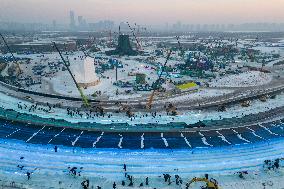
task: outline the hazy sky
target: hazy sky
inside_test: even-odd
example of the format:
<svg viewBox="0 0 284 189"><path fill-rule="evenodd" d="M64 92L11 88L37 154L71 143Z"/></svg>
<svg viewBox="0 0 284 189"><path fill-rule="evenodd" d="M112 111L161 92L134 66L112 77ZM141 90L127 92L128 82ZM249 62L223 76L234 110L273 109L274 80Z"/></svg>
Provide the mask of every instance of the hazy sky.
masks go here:
<svg viewBox="0 0 284 189"><path fill-rule="evenodd" d="M166 22L172 23L178 21L185 23L199 23L203 24L222 23L226 24L231 23L260 22L273 22L284 23L284 0L0 0L0 21L36 22L51 23L54 18L60 23L68 23L69 11L74 10L77 16L82 15L86 18L88 22L95 22L104 19L110 19L116 21L125 21L136 22L142 24L163 24Z"/></svg>

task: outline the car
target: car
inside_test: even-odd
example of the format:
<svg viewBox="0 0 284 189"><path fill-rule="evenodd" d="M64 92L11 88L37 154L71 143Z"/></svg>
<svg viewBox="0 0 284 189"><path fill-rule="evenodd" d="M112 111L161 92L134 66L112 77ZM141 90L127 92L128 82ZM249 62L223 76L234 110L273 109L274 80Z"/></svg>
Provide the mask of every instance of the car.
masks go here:
<svg viewBox="0 0 284 189"><path fill-rule="evenodd" d="M33 98L29 96L25 96L24 98L28 100L33 101Z"/></svg>

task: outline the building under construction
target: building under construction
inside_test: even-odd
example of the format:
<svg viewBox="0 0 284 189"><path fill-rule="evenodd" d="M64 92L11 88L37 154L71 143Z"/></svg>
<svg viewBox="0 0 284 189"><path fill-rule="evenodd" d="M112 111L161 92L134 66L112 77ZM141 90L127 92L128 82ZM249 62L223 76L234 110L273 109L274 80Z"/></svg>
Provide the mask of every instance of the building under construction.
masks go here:
<svg viewBox="0 0 284 189"><path fill-rule="evenodd" d="M106 55L110 56L111 55L118 55L122 56L126 55L131 56L135 56L139 53L138 52L133 50L130 43L129 36L130 35L119 35L118 41L118 45L115 50L108 51L107 50Z"/></svg>

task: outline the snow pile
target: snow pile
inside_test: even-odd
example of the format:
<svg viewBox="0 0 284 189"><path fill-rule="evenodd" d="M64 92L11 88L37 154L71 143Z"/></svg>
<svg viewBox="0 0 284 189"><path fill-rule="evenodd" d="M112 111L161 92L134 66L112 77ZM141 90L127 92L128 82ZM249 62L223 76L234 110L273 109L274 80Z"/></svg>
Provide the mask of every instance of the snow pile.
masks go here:
<svg viewBox="0 0 284 189"><path fill-rule="evenodd" d="M138 98L140 98L143 96L140 94L127 94L129 95L125 94L119 94L121 95L114 96L110 96L109 99L112 100L125 100L134 99L134 100Z"/></svg>
<svg viewBox="0 0 284 189"><path fill-rule="evenodd" d="M233 75L227 76L217 80L211 82L210 85L212 87L246 87L263 85L268 83L271 82L272 78L269 74L257 71L248 71L250 72L245 72L237 75Z"/></svg>
<svg viewBox="0 0 284 189"><path fill-rule="evenodd" d="M230 90L226 90L208 89L203 89L195 93L190 93L185 95L173 97L174 98L164 99L163 101L171 102L174 103L178 102L187 101L199 100L209 98L215 97L222 96L224 95L233 92Z"/></svg>

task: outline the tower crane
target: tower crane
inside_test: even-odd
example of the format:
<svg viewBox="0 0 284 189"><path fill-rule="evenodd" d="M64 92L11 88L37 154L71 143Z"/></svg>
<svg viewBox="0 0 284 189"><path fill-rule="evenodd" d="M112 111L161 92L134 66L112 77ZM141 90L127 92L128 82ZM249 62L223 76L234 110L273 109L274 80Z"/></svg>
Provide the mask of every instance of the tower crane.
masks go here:
<svg viewBox="0 0 284 189"><path fill-rule="evenodd" d="M170 51L168 52L166 60L164 64L157 80L156 81L157 85L159 81L160 83L161 78L165 68L172 53L172 50L168 50ZM157 88L158 90L157 86L154 86L153 92L152 93L147 103L146 107L147 109L151 109L152 107L152 105Z"/></svg>
<svg viewBox="0 0 284 189"><path fill-rule="evenodd" d="M90 104L87 97L84 94L82 90L76 80L69 67L70 63L65 60L61 52L57 46L55 42L53 42L53 44L55 48L58 52L64 64L72 78L72 79L74 82L76 86L76 87L78 90L82 99L84 106L89 107L90 107Z"/></svg>
<svg viewBox="0 0 284 189"><path fill-rule="evenodd" d="M140 50L142 49L140 48L142 48L138 39L136 35L135 34L134 30L133 29L130 25L129 22L126 22L132 33L132 34L136 41L137 45L137 49Z"/></svg>
<svg viewBox="0 0 284 189"><path fill-rule="evenodd" d="M86 50L82 45L81 50L84 54L86 58L87 57L94 58L94 57L90 55L90 54L86 52Z"/></svg>
<svg viewBox="0 0 284 189"><path fill-rule="evenodd" d="M180 37L178 36L176 36L176 38L178 43L179 49L181 52L182 57L184 57L184 51L181 45L180 41Z"/></svg>
<svg viewBox="0 0 284 189"><path fill-rule="evenodd" d="M78 41L79 49L80 50L82 51L85 56L86 57L95 58L89 54L83 44ZM90 36L89 35L87 46L87 48L90 48L92 45L93 44L95 43L96 38L93 36L94 37Z"/></svg>

